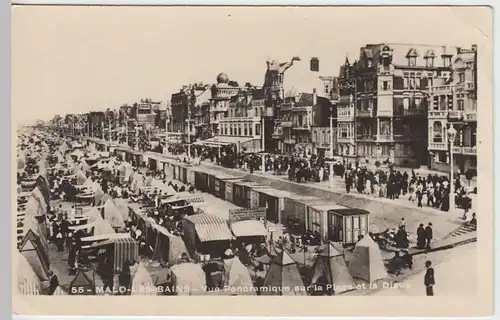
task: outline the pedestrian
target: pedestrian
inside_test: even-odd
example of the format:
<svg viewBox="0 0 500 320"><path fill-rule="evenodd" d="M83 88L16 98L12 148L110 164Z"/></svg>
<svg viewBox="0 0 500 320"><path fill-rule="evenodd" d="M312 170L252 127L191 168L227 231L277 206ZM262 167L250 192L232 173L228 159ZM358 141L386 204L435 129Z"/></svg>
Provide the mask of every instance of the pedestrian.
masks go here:
<svg viewBox="0 0 500 320"><path fill-rule="evenodd" d="M64 240L62 232L58 232L56 236L56 245L59 252L62 252L64 249Z"/></svg>
<svg viewBox="0 0 500 320"><path fill-rule="evenodd" d="M426 248L427 249L431 249L430 245L433 238L433 235L432 224L433 223L429 222L427 227L425 229Z"/></svg>
<svg viewBox="0 0 500 320"><path fill-rule="evenodd" d="M425 238L425 229L423 224L421 223L417 229L417 247L418 249L422 249L425 248L426 241Z"/></svg>
<svg viewBox="0 0 500 320"><path fill-rule="evenodd" d="M433 287L435 285L435 281L434 270L432 267L432 262L428 260L425 263L426 268L426 272L424 278L424 284L426 288L426 295L429 296L434 296L434 292Z"/></svg>

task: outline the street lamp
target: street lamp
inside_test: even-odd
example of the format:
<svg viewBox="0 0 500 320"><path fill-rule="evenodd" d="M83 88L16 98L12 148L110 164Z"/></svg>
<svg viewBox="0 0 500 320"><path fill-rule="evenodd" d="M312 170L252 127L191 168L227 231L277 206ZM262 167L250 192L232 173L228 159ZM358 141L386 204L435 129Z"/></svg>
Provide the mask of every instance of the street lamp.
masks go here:
<svg viewBox="0 0 500 320"><path fill-rule="evenodd" d="M457 132L457 131L451 123L450 127L447 132L448 134L449 146L450 158L449 156L450 162L450 182L449 207L449 211L450 211L454 210L455 206L455 200L454 179L454 168L453 147L454 143Z"/></svg>

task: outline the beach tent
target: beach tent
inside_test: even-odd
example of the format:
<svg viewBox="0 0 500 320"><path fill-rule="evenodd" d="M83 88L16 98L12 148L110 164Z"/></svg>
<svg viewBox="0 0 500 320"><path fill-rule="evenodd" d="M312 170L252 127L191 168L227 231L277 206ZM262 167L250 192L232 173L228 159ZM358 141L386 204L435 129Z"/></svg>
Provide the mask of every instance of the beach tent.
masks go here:
<svg viewBox="0 0 500 320"><path fill-rule="evenodd" d="M174 235L170 233L167 229L159 225L155 224L153 226L156 232L156 242L154 246L153 255L153 260L169 262L169 263L174 264L180 263L182 254L185 253L189 256L189 254L182 238Z"/></svg>
<svg viewBox="0 0 500 320"><path fill-rule="evenodd" d="M115 206L120 214L123 220L125 221L128 219L129 213L129 203L127 199L119 198L115 198L114 201Z"/></svg>
<svg viewBox="0 0 500 320"><path fill-rule="evenodd" d="M38 295L41 293L42 287L40 282L36 274L27 260L20 252L16 252L16 257L17 263L15 268L17 273L17 290L20 295Z"/></svg>
<svg viewBox="0 0 500 320"><path fill-rule="evenodd" d="M356 283L349 272L346 264L343 255L334 248L332 244L328 243L321 248L319 253L317 256L313 266L313 272L310 284L314 286L322 277L324 281L321 281L321 284L333 286L335 295L336 294L356 289Z"/></svg>
<svg viewBox="0 0 500 320"><path fill-rule="evenodd" d="M164 183L160 188L163 194L166 194L167 196L171 196L176 194L177 192L173 189L174 188L166 183Z"/></svg>
<svg viewBox="0 0 500 320"><path fill-rule="evenodd" d="M80 164L80 169L84 172L86 173L91 172L91 168L90 167L87 163L86 161L82 161L81 166Z"/></svg>
<svg viewBox="0 0 500 320"><path fill-rule="evenodd" d="M30 229L25 236L19 248L19 251L29 263L32 269L41 281L49 281L49 276L50 264L49 257L47 251L39 237Z"/></svg>
<svg viewBox="0 0 500 320"><path fill-rule="evenodd" d="M248 270L242 263L238 257L236 257L229 259L224 259L224 268L225 272L224 283L224 287L228 289L229 293L233 295L256 295L256 291L253 284L250 274Z"/></svg>
<svg viewBox="0 0 500 320"><path fill-rule="evenodd" d="M78 185L82 185L86 182L87 178L84 172L80 170L76 173L76 184Z"/></svg>
<svg viewBox="0 0 500 320"><path fill-rule="evenodd" d="M59 286L58 286L55 291L54 291L52 295L57 296L64 296L69 294L65 291Z"/></svg>
<svg viewBox="0 0 500 320"><path fill-rule="evenodd" d="M89 176L84 183L83 186L93 188L94 181L93 183L93 181Z"/></svg>
<svg viewBox="0 0 500 320"><path fill-rule="evenodd" d="M348 270L353 277L361 279L371 283L371 282L389 277L384 265L380 249L377 243L369 236L364 236L356 245L352 257L348 266Z"/></svg>
<svg viewBox="0 0 500 320"><path fill-rule="evenodd" d="M40 209L43 213L44 215L47 211L48 204L46 201L38 186L33 191L31 197L35 199L38 203Z"/></svg>
<svg viewBox="0 0 500 320"><path fill-rule="evenodd" d="M100 185L98 182L94 182L93 184L93 188L95 196L95 203L100 205L103 197L104 197L105 194Z"/></svg>
<svg viewBox="0 0 500 320"><path fill-rule="evenodd" d="M151 176L147 176L145 179L145 183L144 183L146 187L151 187L153 182L153 177Z"/></svg>
<svg viewBox="0 0 500 320"><path fill-rule="evenodd" d="M176 288L180 288L180 290L177 290L177 295L204 295L206 286L206 276L200 264L197 264L188 262L175 265L170 269L172 273L173 287Z"/></svg>
<svg viewBox="0 0 500 320"><path fill-rule="evenodd" d="M123 228L125 227L125 223L123 218L113 202L114 201L110 198L105 202L104 207L104 219L109 222L112 227L115 228Z"/></svg>
<svg viewBox="0 0 500 320"><path fill-rule="evenodd" d="M97 218L93 227L94 229L93 234L94 236L103 235L114 234L115 232L113 228L109 222L105 220L99 215Z"/></svg>
<svg viewBox="0 0 500 320"><path fill-rule="evenodd" d="M153 295L157 295L157 290L154 290L155 286L152 278L150 274L146 269L143 263L141 261L137 266L135 273L133 274L131 290L131 295L142 295L146 296Z"/></svg>
<svg viewBox="0 0 500 320"><path fill-rule="evenodd" d="M282 250L278 256L274 256L268 270L262 287L260 290L260 295L307 295L303 281L301 277L297 266L295 262L285 250Z"/></svg>

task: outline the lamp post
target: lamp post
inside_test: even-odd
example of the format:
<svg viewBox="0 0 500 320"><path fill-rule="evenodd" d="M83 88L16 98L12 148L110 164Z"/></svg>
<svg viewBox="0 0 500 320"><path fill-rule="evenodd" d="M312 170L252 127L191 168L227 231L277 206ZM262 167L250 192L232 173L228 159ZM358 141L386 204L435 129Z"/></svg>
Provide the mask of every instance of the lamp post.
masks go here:
<svg viewBox="0 0 500 320"><path fill-rule="evenodd" d="M454 179L454 165L453 148L456 135L457 131L454 127L451 123L449 128L447 134L448 132L449 149L450 155L449 160L450 158L450 182L449 207L449 211L450 211L454 210L455 206L455 200Z"/></svg>
<svg viewBox="0 0 500 320"><path fill-rule="evenodd" d="M265 138L264 121L264 117L262 117L261 120L261 130L260 134L261 134L262 153L261 166L262 174L265 174Z"/></svg>

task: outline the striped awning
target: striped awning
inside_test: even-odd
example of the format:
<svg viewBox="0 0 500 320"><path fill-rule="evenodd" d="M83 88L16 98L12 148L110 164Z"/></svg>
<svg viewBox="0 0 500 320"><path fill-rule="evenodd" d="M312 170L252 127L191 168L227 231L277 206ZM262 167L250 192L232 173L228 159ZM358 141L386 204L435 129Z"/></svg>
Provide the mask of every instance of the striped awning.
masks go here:
<svg viewBox="0 0 500 320"><path fill-rule="evenodd" d="M134 239L130 237L131 238L122 238L114 239L114 269L116 272L120 272L125 262L134 263L139 260L138 247L138 243Z"/></svg>
<svg viewBox="0 0 500 320"><path fill-rule="evenodd" d="M205 201L203 197L193 197L189 198L186 198L186 202L189 204L196 203L201 203Z"/></svg>
<svg viewBox="0 0 500 320"><path fill-rule="evenodd" d="M184 218L194 224L196 232L201 243L202 242L219 241L230 240L233 238L230 230L227 224L227 221L219 217L213 215L201 213Z"/></svg>

